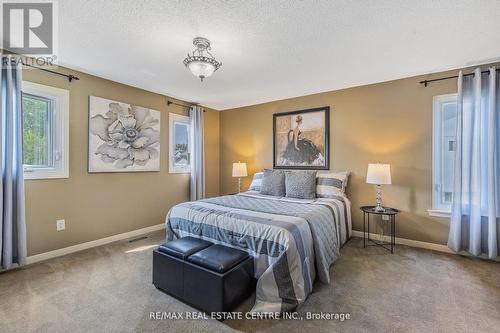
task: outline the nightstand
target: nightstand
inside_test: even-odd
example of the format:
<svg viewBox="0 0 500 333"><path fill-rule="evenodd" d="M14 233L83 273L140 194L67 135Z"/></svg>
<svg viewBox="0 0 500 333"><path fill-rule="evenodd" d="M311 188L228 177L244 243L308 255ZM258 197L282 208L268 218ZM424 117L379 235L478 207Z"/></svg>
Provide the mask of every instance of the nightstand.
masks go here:
<svg viewBox="0 0 500 333"><path fill-rule="evenodd" d="M393 253L395 248L396 222L396 215L400 212L396 208L384 207L385 211L381 212L375 211L375 206L363 206L359 208L363 211L363 245L365 249L367 241L379 246ZM391 232L390 243L390 248L386 247L387 242L378 242L374 240L370 239L370 215L384 215L389 217L390 227Z"/></svg>

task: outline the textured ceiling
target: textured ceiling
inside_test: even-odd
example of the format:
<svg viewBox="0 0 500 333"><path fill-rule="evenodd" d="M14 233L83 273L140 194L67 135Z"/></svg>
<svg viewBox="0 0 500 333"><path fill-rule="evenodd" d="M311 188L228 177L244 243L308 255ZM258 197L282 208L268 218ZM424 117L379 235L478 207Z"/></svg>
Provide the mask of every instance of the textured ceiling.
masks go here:
<svg viewBox="0 0 500 333"><path fill-rule="evenodd" d="M111 1L99 0L59 0L59 60L62 65L116 81L185 100L199 103L219 110L321 92L500 60L500 1L415 0L302 1L280 0L224 1L206 0L202 1L130 0ZM208 37L212 42L213 52L223 65L215 74L202 83L183 66L182 60L192 48L191 39L196 36Z"/></svg>

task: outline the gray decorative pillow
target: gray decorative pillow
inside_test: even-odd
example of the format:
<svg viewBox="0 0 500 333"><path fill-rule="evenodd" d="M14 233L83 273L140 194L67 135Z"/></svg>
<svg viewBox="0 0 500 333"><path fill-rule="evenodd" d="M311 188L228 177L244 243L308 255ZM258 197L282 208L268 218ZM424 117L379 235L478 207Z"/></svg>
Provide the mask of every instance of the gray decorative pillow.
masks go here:
<svg viewBox="0 0 500 333"><path fill-rule="evenodd" d="M276 196L280 196L281 197L285 196L285 175L284 171L278 170L274 170L264 169L263 174L260 191L261 194Z"/></svg>
<svg viewBox="0 0 500 333"><path fill-rule="evenodd" d="M261 187L262 180L263 176L263 172L257 172L259 173L255 173L253 177L252 182L249 188L249 191L260 191Z"/></svg>
<svg viewBox="0 0 500 333"><path fill-rule="evenodd" d="M312 199L316 198L316 171L287 171L285 177L286 197L291 198L308 199Z"/></svg>

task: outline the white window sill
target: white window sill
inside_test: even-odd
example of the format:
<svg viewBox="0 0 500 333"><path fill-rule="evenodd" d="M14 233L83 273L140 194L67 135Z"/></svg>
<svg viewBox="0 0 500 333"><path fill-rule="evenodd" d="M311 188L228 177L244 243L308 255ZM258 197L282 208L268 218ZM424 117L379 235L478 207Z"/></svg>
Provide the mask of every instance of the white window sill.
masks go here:
<svg viewBox="0 0 500 333"><path fill-rule="evenodd" d="M442 210L434 209L428 209L428 214L433 217L450 218L451 216L451 211Z"/></svg>
<svg viewBox="0 0 500 333"><path fill-rule="evenodd" d="M45 169L41 168L39 169L25 169L24 174L24 179L27 180L33 180L54 179L58 179L69 178L69 173L67 170L59 169L53 169L49 168Z"/></svg>
<svg viewBox="0 0 500 333"><path fill-rule="evenodd" d="M169 173L174 174L187 174L191 173L191 170L189 169L176 169L172 170L169 170Z"/></svg>

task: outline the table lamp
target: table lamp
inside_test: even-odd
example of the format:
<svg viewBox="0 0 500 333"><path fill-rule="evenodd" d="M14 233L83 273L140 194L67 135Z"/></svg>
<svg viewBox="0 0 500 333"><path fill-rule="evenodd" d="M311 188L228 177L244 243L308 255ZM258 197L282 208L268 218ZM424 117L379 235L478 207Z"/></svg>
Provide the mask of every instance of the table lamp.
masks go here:
<svg viewBox="0 0 500 333"><path fill-rule="evenodd" d="M232 173L232 177L238 177L238 193L242 192L241 191L241 177L246 177L247 175L247 170L246 163L236 162L238 163L233 163Z"/></svg>
<svg viewBox="0 0 500 333"><path fill-rule="evenodd" d="M366 179L366 183L371 184L375 184L377 187L376 202L376 206L374 210L377 212L384 212L385 210L381 203L382 202L381 189L381 185L387 185L391 184L391 179L390 164L381 164L377 163L375 164L368 164L368 169Z"/></svg>

